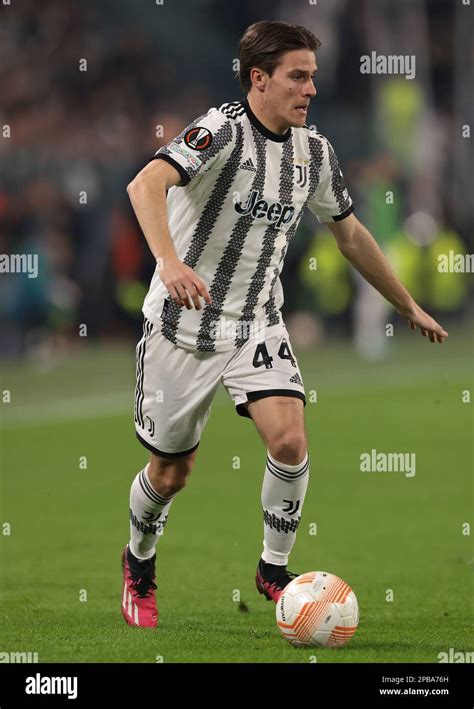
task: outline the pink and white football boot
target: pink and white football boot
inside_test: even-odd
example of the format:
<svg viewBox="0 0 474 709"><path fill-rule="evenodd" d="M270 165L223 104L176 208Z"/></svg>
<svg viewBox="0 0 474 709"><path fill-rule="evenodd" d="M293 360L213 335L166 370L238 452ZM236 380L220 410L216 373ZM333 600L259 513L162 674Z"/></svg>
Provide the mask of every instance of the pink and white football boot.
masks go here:
<svg viewBox="0 0 474 709"><path fill-rule="evenodd" d="M298 574L287 571L286 566L279 566L264 562L261 558L256 571L256 586L258 591L268 600L272 600L277 603L284 589Z"/></svg>
<svg viewBox="0 0 474 709"><path fill-rule="evenodd" d="M158 611L156 603L155 591L157 587L155 583L155 568L156 554L149 560L141 561L134 557L127 544L122 555L123 584L122 603L121 611L124 619L130 626L147 627L157 627L158 621Z"/></svg>

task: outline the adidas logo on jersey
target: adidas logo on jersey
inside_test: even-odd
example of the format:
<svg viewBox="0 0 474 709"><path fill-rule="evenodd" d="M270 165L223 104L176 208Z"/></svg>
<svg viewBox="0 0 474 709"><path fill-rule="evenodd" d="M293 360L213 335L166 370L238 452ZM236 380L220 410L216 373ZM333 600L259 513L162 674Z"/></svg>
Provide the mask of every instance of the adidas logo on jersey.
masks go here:
<svg viewBox="0 0 474 709"><path fill-rule="evenodd" d="M252 171L256 172L257 171L255 166L251 158L250 158L240 165L240 169L243 169Z"/></svg>
<svg viewBox="0 0 474 709"><path fill-rule="evenodd" d="M289 380L291 383L295 383L301 385L302 387L303 383L298 373L295 373Z"/></svg>
<svg viewBox="0 0 474 709"><path fill-rule="evenodd" d="M296 210L294 206L277 202L270 204L264 199L261 198L261 193L257 190L252 190L249 195L244 206L241 201L234 204L235 210L243 216L249 214L253 217L258 219L262 218L266 218L267 223L274 224L278 229L290 223Z"/></svg>

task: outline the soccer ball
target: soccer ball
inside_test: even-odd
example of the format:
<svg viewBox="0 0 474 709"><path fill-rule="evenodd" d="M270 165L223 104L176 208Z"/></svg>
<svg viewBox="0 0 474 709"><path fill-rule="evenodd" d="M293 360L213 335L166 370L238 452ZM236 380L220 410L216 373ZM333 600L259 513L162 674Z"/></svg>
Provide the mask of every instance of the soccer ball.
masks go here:
<svg viewBox="0 0 474 709"><path fill-rule="evenodd" d="M356 631L359 620L359 608L355 594L347 583L334 574L318 571L303 574L292 580L285 588L276 605L276 615L278 627L284 638L296 647L340 647L346 644Z"/></svg>

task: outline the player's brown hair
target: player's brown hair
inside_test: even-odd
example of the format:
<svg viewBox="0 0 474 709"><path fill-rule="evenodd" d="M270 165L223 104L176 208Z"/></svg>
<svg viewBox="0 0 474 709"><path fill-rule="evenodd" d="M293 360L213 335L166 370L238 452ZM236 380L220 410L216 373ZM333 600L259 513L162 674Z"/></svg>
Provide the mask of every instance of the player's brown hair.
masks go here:
<svg viewBox="0 0 474 709"><path fill-rule="evenodd" d="M246 30L239 43L239 58L240 62L239 77L241 88L246 93L250 92L251 85L250 72L252 68L257 67L266 72L270 77L278 65L283 54L288 51L299 49L309 49L314 52L321 46L321 42L317 39L313 33L304 27L296 24L274 21L259 21L249 26Z"/></svg>

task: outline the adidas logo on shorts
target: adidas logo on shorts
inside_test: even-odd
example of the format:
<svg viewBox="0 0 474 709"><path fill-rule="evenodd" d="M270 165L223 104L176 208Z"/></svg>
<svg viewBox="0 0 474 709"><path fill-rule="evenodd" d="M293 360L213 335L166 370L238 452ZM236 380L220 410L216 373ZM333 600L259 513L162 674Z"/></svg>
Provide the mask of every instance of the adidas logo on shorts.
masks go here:
<svg viewBox="0 0 474 709"><path fill-rule="evenodd" d="M301 385L302 387L303 383L298 373L295 373L289 380L291 383L295 383Z"/></svg>

